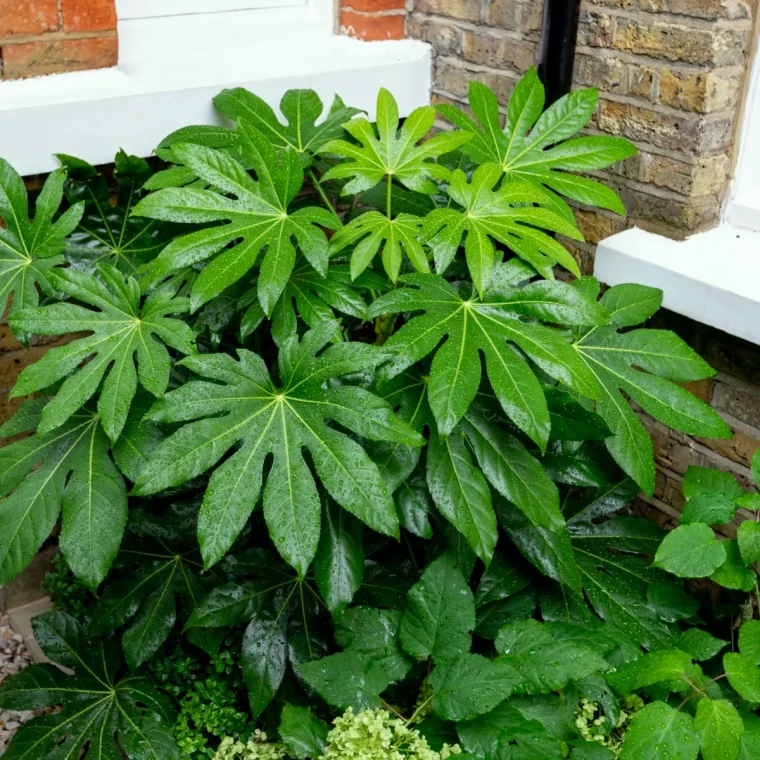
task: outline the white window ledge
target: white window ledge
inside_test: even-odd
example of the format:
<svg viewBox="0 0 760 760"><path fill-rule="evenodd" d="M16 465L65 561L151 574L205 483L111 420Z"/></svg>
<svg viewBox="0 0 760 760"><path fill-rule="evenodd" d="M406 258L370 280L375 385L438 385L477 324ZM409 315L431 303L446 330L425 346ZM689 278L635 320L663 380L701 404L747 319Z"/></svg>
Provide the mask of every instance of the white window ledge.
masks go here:
<svg viewBox="0 0 760 760"><path fill-rule="evenodd" d="M675 241L638 229L627 230L603 241L598 245L593 274L604 283L610 285L634 282L658 288L664 292L663 307L760 345L760 233L724 223L707 232L698 234L684 241Z"/></svg>
<svg viewBox="0 0 760 760"><path fill-rule="evenodd" d="M336 35L281 35L245 42L245 29L238 28L240 43L223 45L196 58L167 52L173 47L171 35L164 34L152 59L131 56L113 69L72 73L0 83L0 154L23 175L47 172L59 166L53 153L67 153L96 164L111 163L118 148L139 156L149 156L164 136L185 125L221 123L210 99L225 87L243 86L259 95L276 108L283 93L290 88L310 88L317 91L328 109L336 93L349 105L366 110L373 117L378 88L389 88L397 99L402 116L419 106L430 103L431 57L429 45L411 40L366 43ZM224 20L242 21L244 14L227 13ZM120 38L120 44L136 47L137 41Z"/></svg>

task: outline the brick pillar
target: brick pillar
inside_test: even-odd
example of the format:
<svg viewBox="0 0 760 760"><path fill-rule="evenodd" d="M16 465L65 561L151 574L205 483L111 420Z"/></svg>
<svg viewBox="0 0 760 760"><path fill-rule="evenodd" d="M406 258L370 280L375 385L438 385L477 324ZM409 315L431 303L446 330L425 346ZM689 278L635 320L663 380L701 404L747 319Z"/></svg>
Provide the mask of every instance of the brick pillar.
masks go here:
<svg viewBox="0 0 760 760"><path fill-rule="evenodd" d="M405 34L406 10L406 0L340 0L340 17L339 21L341 33L366 41L373 41L404 38Z"/></svg>
<svg viewBox="0 0 760 760"><path fill-rule="evenodd" d="M0 0L0 78L5 79L16 79L56 73L116 66L118 55L115 0Z"/></svg>

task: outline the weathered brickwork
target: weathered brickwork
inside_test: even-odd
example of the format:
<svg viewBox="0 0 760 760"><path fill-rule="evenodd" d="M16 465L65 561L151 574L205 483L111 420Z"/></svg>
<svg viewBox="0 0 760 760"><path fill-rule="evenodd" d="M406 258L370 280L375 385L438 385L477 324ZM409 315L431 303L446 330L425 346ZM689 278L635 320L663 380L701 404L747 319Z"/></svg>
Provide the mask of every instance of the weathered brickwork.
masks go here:
<svg viewBox="0 0 760 760"><path fill-rule="evenodd" d="M407 12L406 0L338 0L339 6L339 32L366 41L378 41L392 39L400 39L404 37Z"/></svg>
<svg viewBox="0 0 760 760"><path fill-rule="evenodd" d="M105 68L116 65L118 57L117 24L115 0L0 0L0 79L16 79L79 70Z"/></svg>
<svg viewBox="0 0 760 760"><path fill-rule="evenodd" d="M716 223L729 181L736 129L745 80L755 1L741 0L582 0L574 78L576 86L592 86L600 89L600 103L589 133L620 135L636 142L640 154L597 176L620 192L628 211L627 218L583 208L577 209L578 224L587 241L584 245L565 241L586 273L592 272L595 246L601 240L634 225L677 239ZM639 507L657 507L658 520L672 524L682 506L681 485L684 472L690 464L716 467L735 473L745 485L750 485L749 460L760 445L760 348L671 314L663 313L657 326L674 329L718 370L717 378L690 387L722 415L735 435L728 441L697 440L674 432L644 416L653 437L658 474L655 497ZM407 26L407 35L429 41L435 50L433 100L465 104L469 80L477 79L493 89L504 106L518 77L536 60L543 16L543 0L414 0Z"/></svg>

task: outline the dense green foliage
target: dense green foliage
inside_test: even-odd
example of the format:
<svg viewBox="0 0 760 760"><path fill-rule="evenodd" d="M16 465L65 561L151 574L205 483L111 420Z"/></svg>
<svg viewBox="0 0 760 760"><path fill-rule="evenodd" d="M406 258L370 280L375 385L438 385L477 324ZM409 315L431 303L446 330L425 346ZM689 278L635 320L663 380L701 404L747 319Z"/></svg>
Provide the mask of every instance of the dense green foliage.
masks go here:
<svg viewBox="0 0 760 760"><path fill-rule="evenodd" d="M760 662L754 620L740 627L738 650L721 654L750 607L740 592L714 608L689 592L680 578L711 575L729 589L749 590L745 566L756 559L752 529L742 528L736 550L716 541L705 515L755 503L705 474L686 478L693 519L668 538L652 522L615 514L655 483L651 442L635 408L689 435L728 436L726 423L680 385L713 375L711 368L673 333L641 327L660 308L661 292L633 284L608 289L581 273L554 233L581 238L566 199L622 211L615 193L574 171L602 168L635 152L626 141L601 136L573 137L587 122L598 97L590 89L571 94L544 111L543 89L533 71L514 90L503 129L495 96L476 82L469 93L473 119L447 106L440 113L460 128L425 139L437 115L433 107L418 108L402 122L391 93L380 91L375 125L337 99L325 119L316 93L291 90L280 104L286 125L264 101L243 90L224 91L214 102L236 127L188 127L166 138L156 152L166 165L154 174L146 161L119 154L112 181L70 156L40 194L33 222L22 182L7 164L0 164L0 248L8 291L27 293L9 320L19 336L77 334L21 373L13 395L35 394L0 431L17 438L0 452L0 583L21 571L60 520L60 546L68 566L98 600L85 608L63 579L50 580L62 610L45 619L71 647L102 647L114 664L72 676L76 697L60 697L67 676L40 665L0 689L0 705L22 709L64 702L82 706L82 717L33 720L17 734L7 758L57 757L60 746L112 758L119 750L135 760L180 757L333 759L611 760L738 760L757 756L760 731L751 707L760 701ZM38 288L18 281L19 256L33 262ZM54 641L47 654L68 666L72 658ZM554 279L563 267L575 280Z"/></svg>

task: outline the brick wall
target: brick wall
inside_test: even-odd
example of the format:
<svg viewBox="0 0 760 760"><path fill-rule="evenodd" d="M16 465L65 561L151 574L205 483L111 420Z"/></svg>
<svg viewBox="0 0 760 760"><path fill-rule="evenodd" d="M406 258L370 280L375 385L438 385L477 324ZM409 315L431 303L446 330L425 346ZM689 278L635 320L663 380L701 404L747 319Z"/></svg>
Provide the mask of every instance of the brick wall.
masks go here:
<svg viewBox="0 0 760 760"><path fill-rule="evenodd" d="M110 67L117 63L118 49L116 26L115 0L0 0L0 79L16 79L62 72Z"/></svg>
<svg viewBox="0 0 760 760"><path fill-rule="evenodd" d="M599 107L589 132L621 135L636 142L640 154L598 176L621 194L628 210L628 218L578 207L578 221L588 243L580 246L565 240L587 274L592 271L595 246L600 240L635 224L675 239L716 223L727 188L746 71L755 3L738 0L582 0L574 78L576 86L596 86L601 92ZM668 312L656 317L656 326L675 330L718 370L717 378L691 387L727 421L735 435L728 441L697 440L674 432L644 417L654 441L657 472L656 496L639 507L655 510L659 521L671 524L682 506L681 481L689 464L715 467L734 473L746 486L750 485L749 459L760 445L760 348ZM429 41L435 50L433 101L465 104L469 81L474 78L493 88L504 107L516 80L536 60L543 16L543 0L414 0L407 24L408 36Z"/></svg>
<svg viewBox="0 0 760 760"><path fill-rule="evenodd" d="M407 25L408 36L428 41L435 50L433 85L433 102L466 102L468 82L476 78L493 89L503 106L518 79L536 60L543 16L543 0L414 0Z"/></svg>
<svg viewBox="0 0 760 760"><path fill-rule="evenodd" d="M405 28L407 13L407 0L339 0L339 28L341 33L367 41L377 41L391 39L402 39L405 35Z"/></svg>

